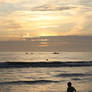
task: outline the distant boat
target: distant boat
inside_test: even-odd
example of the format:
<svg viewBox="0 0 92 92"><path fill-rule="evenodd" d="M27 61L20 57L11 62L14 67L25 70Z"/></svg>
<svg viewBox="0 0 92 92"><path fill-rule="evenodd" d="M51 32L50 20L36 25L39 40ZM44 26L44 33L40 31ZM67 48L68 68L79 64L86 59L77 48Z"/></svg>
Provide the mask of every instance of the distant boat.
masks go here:
<svg viewBox="0 0 92 92"><path fill-rule="evenodd" d="M24 54L28 54L30 53L26 53Z"/></svg>
<svg viewBox="0 0 92 92"><path fill-rule="evenodd" d="M27 53L27 52L24 54L34 54L32 53Z"/></svg>
<svg viewBox="0 0 92 92"><path fill-rule="evenodd" d="M29 54L34 54L32 52Z"/></svg>
<svg viewBox="0 0 92 92"><path fill-rule="evenodd" d="M54 52L53 54L60 54L58 52Z"/></svg>

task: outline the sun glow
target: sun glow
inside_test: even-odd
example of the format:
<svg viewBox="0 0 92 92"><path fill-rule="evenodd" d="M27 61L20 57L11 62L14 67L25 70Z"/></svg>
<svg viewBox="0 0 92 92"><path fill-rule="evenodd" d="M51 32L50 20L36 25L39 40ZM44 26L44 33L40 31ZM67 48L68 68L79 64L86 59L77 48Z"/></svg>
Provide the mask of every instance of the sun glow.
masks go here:
<svg viewBox="0 0 92 92"><path fill-rule="evenodd" d="M59 34L55 32L56 33L50 32L46 32L47 30L42 31L44 32L40 32L36 33L38 32L32 34L30 33L24 33L22 36L22 38L30 38L35 37L39 37L44 36L42 37L46 36L44 37L49 36L58 36Z"/></svg>
<svg viewBox="0 0 92 92"><path fill-rule="evenodd" d="M42 36L50 36L50 34L44 33L42 33L38 35Z"/></svg>
<svg viewBox="0 0 92 92"><path fill-rule="evenodd" d="M58 17L46 15L39 15L41 16L36 16L36 17L32 19L33 18L29 18L29 20L33 20L40 21L44 20L48 21L49 20L56 20L60 19L60 16Z"/></svg>
<svg viewBox="0 0 92 92"><path fill-rule="evenodd" d="M25 38L30 38L31 37L30 33L25 33L25 35L24 33L22 37Z"/></svg>
<svg viewBox="0 0 92 92"><path fill-rule="evenodd" d="M49 33L43 32L45 33L39 33L39 36L58 36L58 34L56 33L51 33L47 32Z"/></svg>

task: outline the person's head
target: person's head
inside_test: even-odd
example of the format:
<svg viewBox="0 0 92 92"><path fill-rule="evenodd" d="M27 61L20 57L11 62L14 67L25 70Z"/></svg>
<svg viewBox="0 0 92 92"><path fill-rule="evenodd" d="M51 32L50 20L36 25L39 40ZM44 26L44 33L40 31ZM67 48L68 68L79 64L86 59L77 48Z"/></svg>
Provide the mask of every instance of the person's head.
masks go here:
<svg viewBox="0 0 92 92"><path fill-rule="evenodd" d="M72 84L73 83L69 82L66 84L70 87Z"/></svg>

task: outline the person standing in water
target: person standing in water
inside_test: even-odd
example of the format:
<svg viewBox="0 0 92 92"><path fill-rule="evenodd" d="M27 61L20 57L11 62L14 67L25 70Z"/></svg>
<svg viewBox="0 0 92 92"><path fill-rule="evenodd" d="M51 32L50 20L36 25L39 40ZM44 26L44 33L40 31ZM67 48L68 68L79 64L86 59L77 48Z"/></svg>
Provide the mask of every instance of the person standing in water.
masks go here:
<svg viewBox="0 0 92 92"><path fill-rule="evenodd" d="M67 83L68 89L67 87L67 92L76 92L76 89L73 87L71 82L69 82Z"/></svg>

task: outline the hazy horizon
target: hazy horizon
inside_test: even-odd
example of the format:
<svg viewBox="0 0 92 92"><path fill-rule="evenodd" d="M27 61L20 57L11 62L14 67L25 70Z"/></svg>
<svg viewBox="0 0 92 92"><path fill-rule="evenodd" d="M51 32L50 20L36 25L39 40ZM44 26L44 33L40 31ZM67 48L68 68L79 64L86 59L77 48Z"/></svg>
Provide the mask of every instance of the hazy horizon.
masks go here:
<svg viewBox="0 0 92 92"><path fill-rule="evenodd" d="M14 40L4 41L0 41L0 51L29 51L36 52L34 51L41 52L39 51L43 52L47 52L52 51L50 52L59 51L59 52L66 51L76 51L74 52L83 51L92 51L92 36L43 36L43 37L27 38L19 40Z"/></svg>

